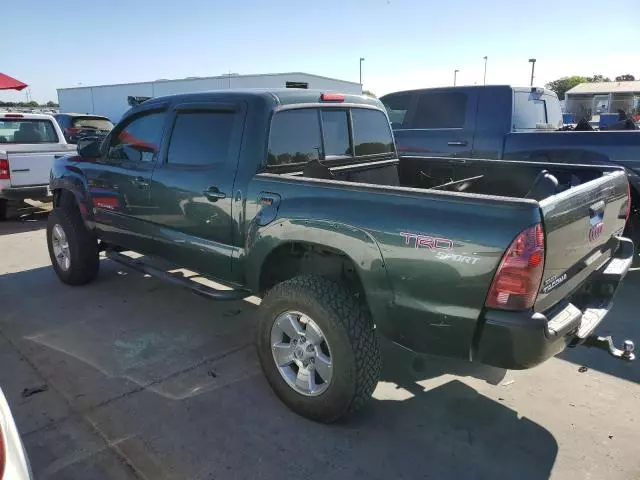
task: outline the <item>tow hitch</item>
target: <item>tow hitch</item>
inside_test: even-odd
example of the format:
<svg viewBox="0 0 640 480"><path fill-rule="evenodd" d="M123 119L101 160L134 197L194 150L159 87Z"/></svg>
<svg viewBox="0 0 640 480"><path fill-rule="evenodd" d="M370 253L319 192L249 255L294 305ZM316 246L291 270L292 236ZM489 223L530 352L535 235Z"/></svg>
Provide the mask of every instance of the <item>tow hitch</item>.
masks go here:
<svg viewBox="0 0 640 480"><path fill-rule="evenodd" d="M604 336L591 335L584 341L583 345L589 347L595 347L606 351L611 355L622 360L631 361L635 360L635 356L634 351L635 347L633 341L629 340L624 340L622 349L616 348L614 344L611 336L602 337Z"/></svg>

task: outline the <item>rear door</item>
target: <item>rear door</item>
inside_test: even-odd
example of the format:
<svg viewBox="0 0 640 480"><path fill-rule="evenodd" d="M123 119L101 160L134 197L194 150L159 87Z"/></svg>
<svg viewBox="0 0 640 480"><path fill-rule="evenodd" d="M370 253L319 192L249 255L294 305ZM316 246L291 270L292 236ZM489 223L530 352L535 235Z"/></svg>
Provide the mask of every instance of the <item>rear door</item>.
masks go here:
<svg viewBox="0 0 640 480"><path fill-rule="evenodd" d="M245 107L239 103L202 103L182 103L174 108L171 118L171 131L166 151L160 164L153 174L151 192L151 201L154 211L152 220L165 249L164 256L180 264L220 278L226 278L230 274L232 253L237 248L233 246L232 208L242 209L242 192L234 193L234 180L236 174L244 121Z"/></svg>
<svg viewBox="0 0 640 480"><path fill-rule="evenodd" d="M403 155L420 155L469 158L472 154L473 140L477 110L477 95L474 90L458 89L439 90L435 89L394 94L381 98L387 108L392 124L399 153ZM400 125L394 118L400 109L402 101L407 108Z"/></svg>
<svg viewBox="0 0 640 480"><path fill-rule="evenodd" d="M536 311L543 311L569 295L585 281L589 275L609 259L618 244L617 235L621 234L624 228L627 211L628 184L624 171L614 171L599 178L570 189L546 199L540 202L546 238L545 264L540 293L536 302Z"/></svg>

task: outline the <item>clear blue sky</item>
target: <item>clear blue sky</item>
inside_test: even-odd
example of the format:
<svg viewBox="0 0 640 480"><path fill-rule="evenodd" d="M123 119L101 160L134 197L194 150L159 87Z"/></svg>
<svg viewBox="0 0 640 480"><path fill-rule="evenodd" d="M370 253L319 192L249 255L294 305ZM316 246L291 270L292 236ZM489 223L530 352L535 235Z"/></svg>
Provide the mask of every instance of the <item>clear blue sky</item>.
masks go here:
<svg viewBox="0 0 640 480"><path fill-rule="evenodd" d="M241 74L299 71L358 81L358 58L364 56L363 87L380 94L404 88L452 83L453 69L460 68L459 83L482 82L483 55L489 55L488 83L528 84L530 69L527 59L535 56L538 85L563 75L601 73L612 76L628 72L640 77L640 0L595 1L455 0L326 0L322 1L262 0L177 0L111 0L103 3L84 0L4 0L2 8L2 41L0 71L30 84L33 99L40 101L57 100L56 88L195 76L220 75L230 70ZM0 100L26 99L24 93L0 92Z"/></svg>

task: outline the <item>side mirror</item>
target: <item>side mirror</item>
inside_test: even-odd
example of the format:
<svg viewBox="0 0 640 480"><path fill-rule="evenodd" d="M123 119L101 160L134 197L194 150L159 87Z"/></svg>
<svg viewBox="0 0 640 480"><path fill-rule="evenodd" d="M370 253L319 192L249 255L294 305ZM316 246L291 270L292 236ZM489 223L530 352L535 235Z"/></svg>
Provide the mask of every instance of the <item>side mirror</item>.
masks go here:
<svg viewBox="0 0 640 480"><path fill-rule="evenodd" d="M77 146L77 150L80 156L88 158L97 158L101 156L101 142L97 139L79 139Z"/></svg>

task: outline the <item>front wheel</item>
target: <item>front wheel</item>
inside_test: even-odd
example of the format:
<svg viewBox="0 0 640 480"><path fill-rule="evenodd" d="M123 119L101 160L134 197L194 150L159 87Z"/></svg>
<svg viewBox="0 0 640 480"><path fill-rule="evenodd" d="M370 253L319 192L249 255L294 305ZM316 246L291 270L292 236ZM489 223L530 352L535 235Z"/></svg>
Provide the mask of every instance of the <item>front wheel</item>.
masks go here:
<svg viewBox="0 0 640 480"><path fill-rule="evenodd" d="M379 345L369 313L347 287L321 276L305 275L284 282L273 288L260 304L257 337L257 350L262 369L271 387L278 397L293 411L312 420L329 423L356 411L368 401L379 379L381 365Z"/></svg>
<svg viewBox="0 0 640 480"><path fill-rule="evenodd" d="M60 208L56 208L49 214L47 226L47 241L50 258L55 272L61 281L70 285L80 285L88 283L97 277L99 270L99 252L97 239L85 226L79 213Z"/></svg>

